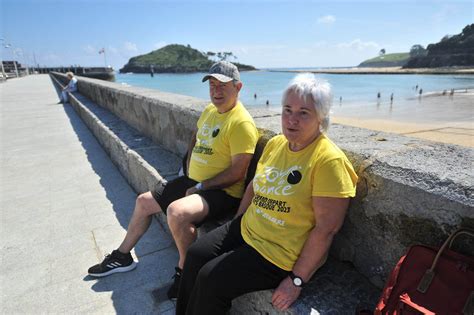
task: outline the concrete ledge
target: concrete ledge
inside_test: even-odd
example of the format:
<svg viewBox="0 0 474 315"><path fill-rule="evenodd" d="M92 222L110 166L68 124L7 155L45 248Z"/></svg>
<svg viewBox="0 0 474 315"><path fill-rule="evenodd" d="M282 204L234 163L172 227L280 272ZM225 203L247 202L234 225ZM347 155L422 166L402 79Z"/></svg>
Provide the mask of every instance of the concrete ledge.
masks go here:
<svg viewBox="0 0 474 315"><path fill-rule="evenodd" d="M70 103L109 154L111 158L134 189L140 192L147 190L166 177L168 178L176 176L176 172L179 168L181 159L177 156L152 143L148 138L141 135L135 129L130 127L123 121L106 110L100 107L79 93L72 93L70 97ZM303 292L301 298L292 306L288 312L278 312L270 305L272 290L256 292L245 295L235 300L230 314L252 314L256 313L277 314L281 313L292 314L310 313L313 308L324 314L324 310L340 310L362 308L367 309L373 307L379 294L378 290L356 271L351 264L338 262L333 259L321 268ZM210 222L199 228L199 235L206 233L224 222ZM170 234L165 215L159 213L156 217L163 228ZM262 138L263 144L272 137L273 133L267 132ZM152 159L150 153L160 157ZM163 172L169 175L162 177ZM261 152L264 146L259 146ZM321 290L322 283L325 289Z"/></svg>
<svg viewBox="0 0 474 315"><path fill-rule="evenodd" d="M331 254L339 260L351 262L356 270L378 287L382 287L390 270L409 245L420 243L438 246L452 230L460 226L474 227L473 169L472 165L473 149L433 142L358 128L335 125L330 128L329 135L345 152L355 167L360 178L357 197L353 199L343 227L332 247ZM192 98L185 98L185 104L180 104L184 97L145 89L125 88L110 82L79 78L79 93L100 93L96 98L113 107L113 102L127 103L120 97L135 99L129 103L130 111L139 132L153 130L148 124L160 124L159 120L172 118L173 128L159 131L160 139L155 142L180 155L182 151L181 145L168 145L173 142L186 143L198 117L199 105L191 109L189 103ZM258 126L274 133L280 133L280 118L273 113L258 111L251 111ZM340 285L330 296L333 303L339 303L337 298L344 285ZM132 168L125 168L124 176L131 176ZM166 101L148 100L162 95ZM139 115L157 115L162 118L151 117L143 118ZM366 294L373 297L369 284ZM250 295L247 299L260 303ZM126 116L126 112L123 108L119 113ZM328 294L325 287L320 294ZM319 291L323 286L315 284ZM298 300L293 311L300 305ZM256 297L265 297L266 292ZM169 105L174 99L175 105ZM468 244L471 250L474 244ZM344 276L340 283L345 283ZM165 114L159 113L162 108ZM147 105L140 105L142 101Z"/></svg>
<svg viewBox="0 0 474 315"><path fill-rule="evenodd" d="M162 146L154 144L149 138L142 135L135 129L131 127L121 119L107 110L99 106L78 92L74 93L69 93L71 105L92 132L124 177L137 193L141 193L152 190L159 183L176 177L181 166L181 158L163 148ZM161 213L155 216L155 217L164 230L171 235L167 222L166 216ZM61 82L55 77L51 75L54 85L60 85L65 82Z"/></svg>
<svg viewBox="0 0 474 315"><path fill-rule="evenodd" d="M356 271L352 264L339 261L333 258L329 258L326 264L318 270L306 287L302 291L300 296L294 304L286 312L280 312L274 309L271 303L272 290L259 291L244 295L233 301L233 306L230 312L231 315L262 314L355 314L359 310L373 310L377 301L380 296L380 291L374 286L370 284L366 278Z"/></svg>
<svg viewBox="0 0 474 315"><path fill-rule="evenodd" d="M78 89L82 95L114 114L154 142L161 145L166 149L182 156L185 154L197 120L208 102L192 97L167 93L155 90L120 85L116 83L94 79L78 77ZM66 79L64 75L57 73L51 74L64 84Z"/></svg>

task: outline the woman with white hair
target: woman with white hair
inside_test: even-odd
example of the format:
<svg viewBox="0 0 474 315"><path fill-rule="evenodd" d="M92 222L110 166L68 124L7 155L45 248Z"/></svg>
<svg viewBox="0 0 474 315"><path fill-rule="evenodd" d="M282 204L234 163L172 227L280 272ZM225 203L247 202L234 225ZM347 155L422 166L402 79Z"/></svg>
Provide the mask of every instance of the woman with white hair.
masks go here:
<svg viewBox="0 0 474 315"><path fill-rule="evenodd" d="M58 103L58 104L63 103L68 103L68 92L73 92L77 91L77 80L75 77L73 72L67 72L66 75L69 82L68 83L64 88L62 88L60 100Z"/></svg>
<svg viewBox="0 0 474 315"><path fill-rule="evenodd" d="M282 134L271 139L266 146L259 161L255 177L247 188L236 216L233 220L200 238L188 251L183 270L176 310L177 314L225 314L231 306L232 299L249 292L275 288L272 298L273 306L280 310L285 310L296 300L305 284L325 262L334 236L343 224L350 197L355 195L357 176L346 156L325 134L329 126L329 116L332 99L331 89L329 83L317 79L311 74L301 74L294 78L284 92L282 99Z"/></svg>

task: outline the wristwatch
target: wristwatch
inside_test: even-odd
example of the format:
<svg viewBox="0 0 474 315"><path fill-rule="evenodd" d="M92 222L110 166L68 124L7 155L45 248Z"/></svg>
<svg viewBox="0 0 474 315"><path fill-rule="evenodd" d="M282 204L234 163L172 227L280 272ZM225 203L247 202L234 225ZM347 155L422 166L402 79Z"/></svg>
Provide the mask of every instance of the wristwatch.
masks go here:
<svg viewBox="0 0 474 315"><path fill-rule="evenodd" d="M305 283L304 282L301 277L300 277L296 275L291 271L289 274L289 276L292 280L293 285L295 285L297 287L303 287Z"/></svg>

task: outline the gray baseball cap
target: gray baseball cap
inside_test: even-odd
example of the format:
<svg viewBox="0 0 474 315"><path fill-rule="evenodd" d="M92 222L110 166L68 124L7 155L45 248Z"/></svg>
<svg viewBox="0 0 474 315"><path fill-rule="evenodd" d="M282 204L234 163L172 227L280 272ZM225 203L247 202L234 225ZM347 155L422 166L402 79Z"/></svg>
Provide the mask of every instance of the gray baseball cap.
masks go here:
<svg viewBox="0 0 474 315"><path fill-rule="evenodd" d="M206 81L211 77L212 77L224 83L229 82L233 80L240 81L240 75L237 67L233 64L227 61L220 61L213 64L210 69L208 74L203 77L202 82Z"/></svg>

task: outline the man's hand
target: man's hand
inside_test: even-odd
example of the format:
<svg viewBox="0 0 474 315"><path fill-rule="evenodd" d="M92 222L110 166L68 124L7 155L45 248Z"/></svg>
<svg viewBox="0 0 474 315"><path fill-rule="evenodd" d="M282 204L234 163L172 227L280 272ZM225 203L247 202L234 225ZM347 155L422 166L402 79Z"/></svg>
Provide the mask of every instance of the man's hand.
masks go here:
<svg viewBox="0 0 474 315"><path fill-rule="evenodd" d="M194 186L186 190L186 196L192 195L193 194L199 190Z"/></svg>
<svg viewBox="0 0 474 315"><path fill-rule="evenodd" d="M294 285L290 277L285 277L283 280L275 290L272 296L272 302L273 306L279 310L286 310L298 297L301 291L301 288Z"/></svg>

